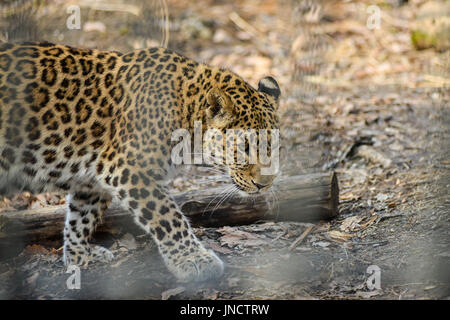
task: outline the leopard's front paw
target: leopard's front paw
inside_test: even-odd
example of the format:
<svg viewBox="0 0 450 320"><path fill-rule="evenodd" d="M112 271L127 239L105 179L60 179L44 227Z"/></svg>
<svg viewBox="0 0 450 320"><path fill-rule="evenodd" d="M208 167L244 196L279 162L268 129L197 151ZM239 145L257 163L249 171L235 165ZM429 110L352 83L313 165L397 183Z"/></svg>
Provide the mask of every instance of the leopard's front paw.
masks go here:
<svg viewBox="0 0 450 320"><path fill-rule="evenodd" d="M202 248L186 256L180 256L172 260L168 265L169 270L182 282L200 281L204 281L220 277L223 273L224 269L224 265L223 263L212 250L207 250Z"/></svg>
<svg viewBox="0 0 450 320"><path fill-rule="evenodd" d="M109 250L103 247L99 246L74 246L65 244L64 249L64 253L63 260L66 265L77 265L81 266L86 265L91 262L100 262L107 263L113 260L114 256Z"/></svg>

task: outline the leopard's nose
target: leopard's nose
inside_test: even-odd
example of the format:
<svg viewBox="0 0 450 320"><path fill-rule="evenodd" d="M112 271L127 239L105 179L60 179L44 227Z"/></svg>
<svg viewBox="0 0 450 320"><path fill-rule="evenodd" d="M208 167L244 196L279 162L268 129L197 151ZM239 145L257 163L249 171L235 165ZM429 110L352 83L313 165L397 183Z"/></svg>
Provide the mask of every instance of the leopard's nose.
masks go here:
<svg viewBox="0 0 450 320"><path fill-rule="evenodd" d="M268 189L268 187L272 184L275 177L275 175L262 175L260 171L262 170L259 166L255 165L256 166L253 166L250 172L251 177L252 179L252 183L260 190L265 188Z"/></svg>
<svg viewBox="0 0 450 320"><path fill-rule="evenodd" d="M253 181L252 181L255 186L260 190L268 185L269 184L264 185L257 183Z"/></svg>

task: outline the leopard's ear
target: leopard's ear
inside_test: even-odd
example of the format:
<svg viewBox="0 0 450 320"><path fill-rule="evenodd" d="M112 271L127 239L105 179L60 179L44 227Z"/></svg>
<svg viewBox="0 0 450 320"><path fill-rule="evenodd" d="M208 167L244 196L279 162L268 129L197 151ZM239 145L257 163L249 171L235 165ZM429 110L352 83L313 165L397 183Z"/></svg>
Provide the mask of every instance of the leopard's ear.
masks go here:
<svg viewBox="0 0 450 320"><path fill-rule="evenodd" d="M211 127L218 128L224 128L234 120L235 115L232 102L230 98L226 93L221 90L217 88L213 88L208 91L206 98L208 105L206 111L206 119L208 123Z"/></svg>
<svg viewBox="0 0 450 320"><path fill-rule="evenodd" d="M273 77L268 76L263 78L259 81L258 87L258 91L262 92L274 98L275 101L278 102L280 95L280 90L279 86L277 82Z"/></svg>

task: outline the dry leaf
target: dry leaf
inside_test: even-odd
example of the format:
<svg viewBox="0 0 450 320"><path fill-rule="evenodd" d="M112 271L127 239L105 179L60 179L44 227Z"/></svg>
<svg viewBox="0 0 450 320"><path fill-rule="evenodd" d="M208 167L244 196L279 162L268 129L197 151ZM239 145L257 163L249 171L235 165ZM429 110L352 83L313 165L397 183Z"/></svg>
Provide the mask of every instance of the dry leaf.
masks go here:
<svg viewBox="0 0 450 320"><path fill-rule="evenodd" d="M266 242L259 237L255 234L243 231L236 228L228 227L224 227L216 231L224 235L219 239L221 245L226 245L231 248L232 248L238 245L249 246L256 246L265 244Z"/></svg>
<svg viewBox="0 0 450 320"><path fill-rule="evenodd" d="M217 252L219 252L223 254L229 254L233 252L233 251L225 247L223 247L219 245L214 242L209 242L208 244L211 249Z"/></svg>
<svg viewBox="0 0 450 320"><path fill-rule="evenodd" d="M367 299L372 297L377 296L382 294L382 290L375 290L373 291L357 291L356 294L359 297Z"/></svg>
<svg viewBox="0 0 450 320"><path fill-rule="evenodd" d="M327 231L327 235L333 239L333 240L346 241L347 241L353 237L355 235L350 234L335 230L333 230L328 232Z"/></svg>
<svg viewBox="0 0 450 320"><path fill-rule="evenodd" d="M362 220L364 218L357 216L352 216L347 218L341 223L340 230L344 232L349 232L358 230L361 226L359 224Z"/></svg>
<svg viewBox="0 0 450 320"><path fill-rule="evenodd" d="M31 254L48 254L50 253L46 248L42 246L37 244L32 244L34 245L27 245L25 249L26 253Z"/></svg>
<svg viewBox="0 0 450 320"><path fill-rule="evenodd" d="M185 287L181 286L178 287L164 291L163 293L162 291L161 298L163 300L167 300L174 296L175 296L185 291Z"/></svg>
<svg viewBox="0 0 450 320"><path fill-rule="evenodd" d="M361 225L361 230L365 229L366 228L375 222L378 218L378 217L379 216L375 215L373 216L365 223Z"/></svg>
<svg viewBox="0 0 450 320"><path fill-rule="evenodd" d="M380 152L376 150L372 147L365 145L363 145L358 148L358 155L374 163L378 163L385 167L385 168L390 166L392 162L392 160L388 158Z"/></svg>

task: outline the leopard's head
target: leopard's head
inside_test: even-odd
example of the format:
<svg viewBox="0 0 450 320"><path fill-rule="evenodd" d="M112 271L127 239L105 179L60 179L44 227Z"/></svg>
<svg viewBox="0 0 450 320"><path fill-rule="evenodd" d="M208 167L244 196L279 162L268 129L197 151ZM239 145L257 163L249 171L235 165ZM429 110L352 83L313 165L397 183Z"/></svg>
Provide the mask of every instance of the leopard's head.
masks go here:
<svg viewBox="0 0 450 320"><path fill-rule="evenodd" d="M203 137L203 150L204 158L211 164L218 163L228 168L229 175L237 188L248 193L254 193L266 190L270 188L278 172L279 118L277 112L280 94L280 89L275 79L271 77L264 77L259 82L257 90L235 75L230 81L231 85L224 88L214 87L207 92L207 106L205 114L207 129Z"/></svg>

